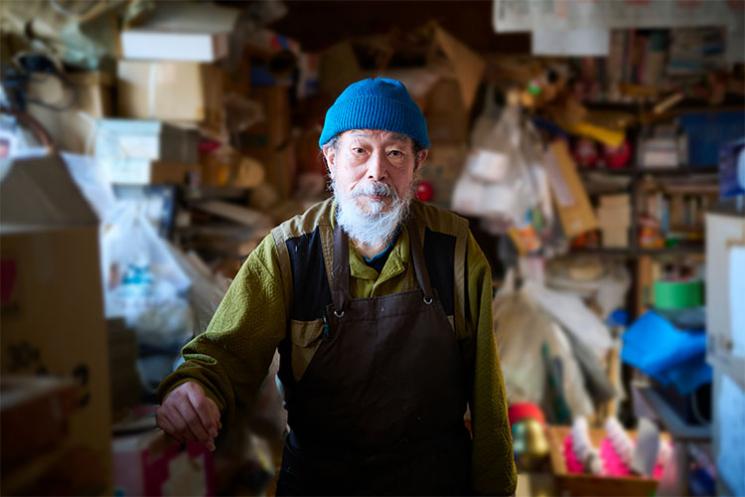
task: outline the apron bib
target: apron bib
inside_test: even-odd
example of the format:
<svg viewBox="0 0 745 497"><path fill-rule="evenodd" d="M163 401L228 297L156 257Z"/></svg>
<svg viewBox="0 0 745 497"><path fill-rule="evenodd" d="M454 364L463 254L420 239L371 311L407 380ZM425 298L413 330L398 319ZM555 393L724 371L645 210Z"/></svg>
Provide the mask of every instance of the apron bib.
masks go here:
<svg viewBox="0 0 745 497"><path fill-rule="evenodd" d="M463 422L466 405L462 360L455 333L430 282L416 225L408 222L412 258L419 289L374 298L352 299L349 293L349 240L337 223L334 231L333 274L329 274L332 302L325 310L325 327L319 347L300 380L294 385L287 405L291 431L286 441L277 490L278 495L462 495L470 493L470 439Z"/></svg>

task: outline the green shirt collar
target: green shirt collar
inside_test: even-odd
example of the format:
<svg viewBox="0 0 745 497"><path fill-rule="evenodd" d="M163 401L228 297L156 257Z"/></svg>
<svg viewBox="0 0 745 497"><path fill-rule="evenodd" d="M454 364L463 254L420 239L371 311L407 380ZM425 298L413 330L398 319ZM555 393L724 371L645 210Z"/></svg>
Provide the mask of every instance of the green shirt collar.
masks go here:
<svg viewBox="0 0 745 497"><path fill-rule="evenodd" d="M375 281L380 284L397 276L405 271L409 263L409 237L406 227L402 228L397 240L380 274L373 268L366 264L361 256L354 247L350 239L349 244L349 250L350 272L351 276L355 278Z"/></svg>

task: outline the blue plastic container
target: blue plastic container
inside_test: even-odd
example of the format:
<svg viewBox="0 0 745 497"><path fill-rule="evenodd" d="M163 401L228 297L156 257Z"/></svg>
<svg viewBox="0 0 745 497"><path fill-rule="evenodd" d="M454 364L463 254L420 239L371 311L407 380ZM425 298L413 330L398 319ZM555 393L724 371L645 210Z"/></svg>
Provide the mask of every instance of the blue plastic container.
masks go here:
<svg viewBox="0 0 745 497"><path fill-rule="evenodd" d="M719 162L719 149L725 143L745 137L745 111L707 111L705 112L695 112L682 114L679 118L679 123L688 136L688 163L692 166L716 166Z"/></svg>

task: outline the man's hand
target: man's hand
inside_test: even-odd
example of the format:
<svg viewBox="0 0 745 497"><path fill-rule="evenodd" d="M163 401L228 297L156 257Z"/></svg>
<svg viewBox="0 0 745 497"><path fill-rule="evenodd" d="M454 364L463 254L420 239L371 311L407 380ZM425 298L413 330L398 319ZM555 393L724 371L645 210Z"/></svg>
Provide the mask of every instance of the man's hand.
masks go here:
<svg viewBox="0 0 745 497"><path fill-rule="evenodd" d="M194 441L203 443L211 450L215 449L214 441L221 427L220 418L220 412L214 401L205 395L204 391L199 383L192 381L188 381L178 386L167 395L162 404L156 411L156 421L158 426L178 441Z"/></svg>

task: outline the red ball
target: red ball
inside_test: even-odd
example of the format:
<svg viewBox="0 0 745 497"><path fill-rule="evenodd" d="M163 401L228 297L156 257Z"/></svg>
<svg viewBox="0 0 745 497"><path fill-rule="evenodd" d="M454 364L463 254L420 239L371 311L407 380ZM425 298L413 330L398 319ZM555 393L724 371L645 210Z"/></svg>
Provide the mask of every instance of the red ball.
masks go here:
<svg viewBox="0 0 745 497"><path fill-rule="evenodd" d="M597 166L598 154L595 142L586 138L581 138L575 143L574 152L575 161L582 167L592 167Z"/></svg>
<svg viewBox="0 0 745 497"><path fill-rule="evenodd" d="M627 165L631 158L631 149L627 139L622 144L615 148L610 147L606 145L604 149L605 160L609 168L622 168Z"/></svg>
<svg viewBox="0 0 745 497"><path fill-rule="evenodd" d="M434 189L431 183L427 181L418 181L416 188L416 198L421 201L426 202L432 200L434 193Z"/></svg>

